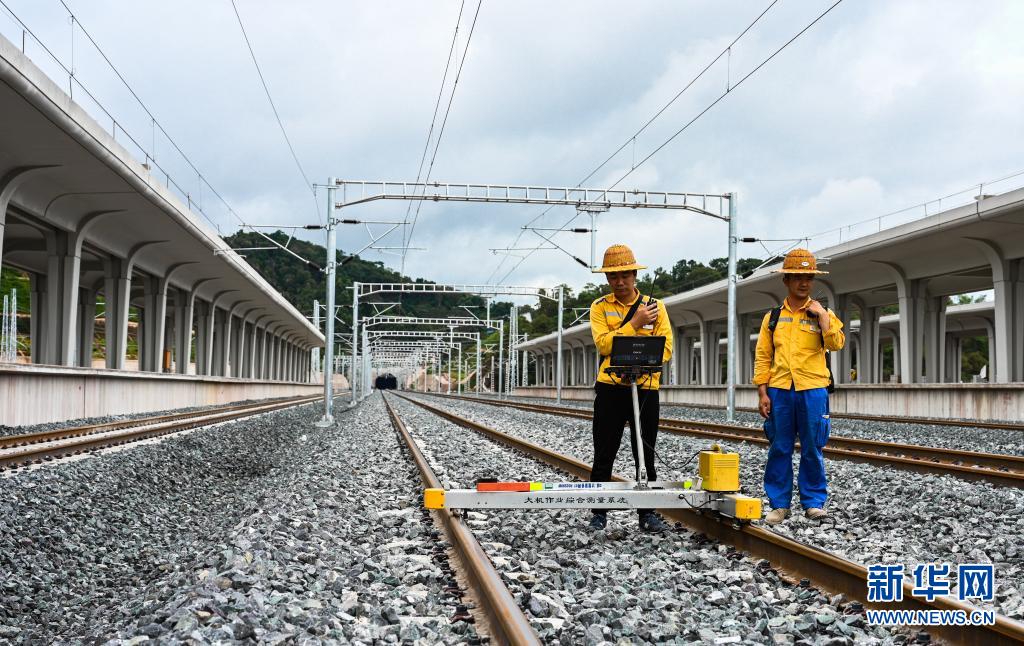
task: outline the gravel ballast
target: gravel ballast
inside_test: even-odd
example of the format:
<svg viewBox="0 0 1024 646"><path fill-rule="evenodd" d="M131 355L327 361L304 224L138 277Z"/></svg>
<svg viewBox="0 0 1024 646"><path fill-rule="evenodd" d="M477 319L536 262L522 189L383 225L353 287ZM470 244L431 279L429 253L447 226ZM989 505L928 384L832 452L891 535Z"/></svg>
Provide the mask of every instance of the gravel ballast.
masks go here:
<svg viewBox="0 0 1024 646"><path fill-rule="evenodd" d="M545 643L709 643L719 642L837 644L894 642L905 637L882 627L866 627L862 614L845 614L846 600L782 582L771 569L761 569L753 560L681 528L660 536L639 532L634 512L611 512L609 531L591 532L585 528L589 515L586 511L503 510L490 512L466 511L469 524ZM392 401L445 487L472 487L478 478L568 480L569 476L444 420L406 401Z"/></svg>
<svg viewBox="0 0 1024 646"><path fill-rule="evenodd" d="M1024 456L1024 431L981 428L971 425L969 420L965 420L962 426L952 426L870 420L863 420L835 417L832 421L832 435L836 436L977 452ZM721 423L726 423L726 415L724 410L663 404L661 408L661 416L665 418ZM764 422L757 413L737 410L735 423L753 428L761 428ZM561 405L588 410L592 410L592 401L564 400ZM554 399L514 397L509 401L554 405Z"/></svg>
<svg viewBox="0 0 1024 646"><path fill-rule="evenodd" d="M228 643L383 642L476 643L475 627L463 621L451 622L461 602L446 589L453 581L445 559L438 558L431 520L419 510L422 487L411 463L399 453L398 440L377 397L352 410L337 406L338 425L324 430L314 426L322 410L314 404L271 413L75 461L21 472L0 479L0 628L0 642L66 643L157 640L161 643Z"/></svg>
<svg viewBox="0 0 1024 646"><path fill-rule="evenodd" d="M882 563L903 564L909 568L918 563L994 563L996 567L996 600L983 605L1015 619L1024 619L1024 541L1024 490L966 481L949 476L921 474L825 458L830 487L829 520L812 522L803 516L794 490L794 516L773 531L813 544L862 564ZM590 421L533 413L469 402L428 397L424 402L442 406L473 420L590 462L593 454ZM663 432L658 436L659 476L667 480L681 475L676 468L710 442ZM745 443L725 446L741 455L741 480L748 495L763 495L762 481L767 450L758 445ZM628 440L625 436L616 463L616 473L628 473L633 469ZM686 472L696 472L695 463Z"/></svg>

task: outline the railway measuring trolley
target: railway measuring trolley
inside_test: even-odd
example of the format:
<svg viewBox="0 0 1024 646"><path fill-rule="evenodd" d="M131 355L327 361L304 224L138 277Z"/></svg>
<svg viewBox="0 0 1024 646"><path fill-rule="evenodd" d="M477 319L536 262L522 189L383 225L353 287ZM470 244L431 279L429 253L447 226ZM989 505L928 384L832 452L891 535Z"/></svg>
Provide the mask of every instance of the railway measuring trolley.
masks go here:
<svg viewBox="0 0 1024 646"><path fill-rule="evenodd" d="M688 509L712 511L743 523L761 518L761 499L741 494L739 480L739 454L723 452L717 444L699 454L697 475L678 481L648 481L641 430L637 381L661 371L665 336L620 336L613 339L610 364L606 371L630 386L632 395L633 426L638 456L637 480L621 482L549 482L481 480L474 489L451 489L429 488L424 491L424 504L429 509L585 509L589 510Z"/></svg>

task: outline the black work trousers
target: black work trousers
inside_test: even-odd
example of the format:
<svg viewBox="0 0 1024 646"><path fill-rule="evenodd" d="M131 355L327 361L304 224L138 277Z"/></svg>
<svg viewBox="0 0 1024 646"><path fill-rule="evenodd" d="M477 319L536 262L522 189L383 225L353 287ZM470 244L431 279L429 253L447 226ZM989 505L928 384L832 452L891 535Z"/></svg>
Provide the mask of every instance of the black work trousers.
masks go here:
<svg viewBox="0 0 1024 646"><path fill-rule="evenodd" d="M634 428L631 388L623 386L616 386L598 382L595 386L596 395L594 401L593 424L594 459L591 477L592 482L607 482L611 480L615 459L620 447L624 425L629 424L635 477L639 478L638 457ZM655 457L655 447L660 413L658 391L638 388L641 428L648 480L656 480ZM594 509L594 513L604 513L607 511ZM641 509L641 515L652 510Z"/></svg>

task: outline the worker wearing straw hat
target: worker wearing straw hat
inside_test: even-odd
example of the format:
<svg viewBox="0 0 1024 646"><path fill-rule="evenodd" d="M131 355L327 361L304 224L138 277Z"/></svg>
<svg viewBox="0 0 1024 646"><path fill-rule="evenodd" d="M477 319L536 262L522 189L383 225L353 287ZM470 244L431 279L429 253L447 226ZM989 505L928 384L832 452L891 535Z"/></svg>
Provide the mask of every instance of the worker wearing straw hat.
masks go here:
<svg viewBox="0 0 1024 646"><path fill-rule="evenodd" d="M595 386L593 425L594 457L591 480L595 482L607 482L611 480L615 458L619 449L625 424L633 425L633 414L631 389L603 371L609 366L613 338L617 336L666 336L663 362L668 362L672 355L673 337L671 325L663 303L642 295L636 287L637 271L646 267L638 264L631 249L624 245L613 245L606 250L602 266L593 273L604 273L612 293L595 300L590 309L590 322L594 341L601 359ZM645 446L645 466L650 480L656 480L654 447L658 431L660 374L656 373L637 381L642 439ZM664 532L669 528L653 510L640 510L639 524L642 531ZM607 523L607 511L595 509L590 524L591 529L603 530ZM630 437L634 462L639 473L635 433L631 432Z"/></svg>
<svg viewBox="0 0 1024 646"><path fill-rule="evenodd" d="M765 519L768 524L779 524L789 516L793 489L793 455L795 440L799 438L801 449L798 483L800 501L808 519L826 518L827 482L822 451L830 436L829 389L832 379L826 360L826 351L839 351L845 342L842 325L836 315L810 296L815 276L828 273L817 269L815 255L804 249L795 249L785 256L782 268L774 271L782 274L788 293L782 305L766 314L762 322L756 348L753 383L759 387L759 413L765 418L764 429L770 444L764 479L764 484L771 508Z"/></svg>

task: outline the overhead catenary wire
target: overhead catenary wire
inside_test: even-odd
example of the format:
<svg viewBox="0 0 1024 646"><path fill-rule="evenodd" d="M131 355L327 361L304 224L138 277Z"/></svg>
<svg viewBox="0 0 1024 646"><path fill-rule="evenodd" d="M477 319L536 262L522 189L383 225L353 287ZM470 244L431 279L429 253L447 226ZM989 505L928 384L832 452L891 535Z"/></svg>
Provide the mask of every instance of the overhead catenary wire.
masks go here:
<svg viewBox="0 0 1024 646"><path fill-rule="evenodd" d="M782 45L774 51L735 83L727 86L726 90L663 142L654 149L639 162L635 164L617 180L606 188L613 189L674 140L747 80L761 69L822 19L840 4L843 0L837 0L835 2ZM568 226L578 217L578 213L567 220L559 229L563 229ZM520 261L500 282L504 282L523 261ZM548 236L539 234L543 239L548 240Z"/></svg>
<svg viewBox="0 0 1024 646"><path fill-rule="evenodd" d="M282 245L268 235L251 227L231 206L222 195L206 178L159 121L84 25L81 20L71 9L65 0L58 0L73 21L72 25L78 27L107 65L149 118L153 131L159 130L181 158L196 175L201 184L206 186L225 208L239 223L244 228L248 228L270 242L306 264L319 269L318 265ZM70 75L74 78L74 73L60 60L10 7L5 0L0 0L0 4L11 16L47 53L52 59ZM121 130L151 161L167 175L168 181L174 183L180 190L184 191L163 169L156 160L155 155L149 152L129 133L121 126ZM100 101L79 82L79 85L101 110L113 118ZM219 227L200 206L198 212L219 231ZM190 201L190 208L194 203Z"/></svg>
<svg viewBox="0 0 1024 646"><path fill-rule="evenodd" d="M577 187L581 186L603 168L630 144L634 144L634 157L632 167L636 168L635 157L635 146L636 138L640 135L656 121L724 56L728 55L736 44L777 4L778 0L773 1L759 14L723 49L664 105L658 110L636 131L631 135L617 148L577 183ZM554 207L549 207L537 216L530 220L524 228L528 227L551 211ZM504 282L521 265L525 258L522 259L498 283ZM493 279L504 263L504 258L488 279ZM574 217L556 231L561 231L579 215L574 213ZM512 245L518 244L522 235L520 231ZM548 242L552 236L541 236Z"/></svg>
<svg viewBox="0 0 1024 646"><path fill-rule="evenodd" d="M433 136L434 131L450 68L457 41L458 33L465 5L465 0L460 5L453 36L446 62L445 68L435 104L431 122L419 164L415 182L419 183ZM412 210L412 201L407 203L407 210L403 221L406 225ZM407 230L403 230L403 244L408 244ZM404 271L404 257L401 271Z"/></svg>
<svg viewBox="0 0 1024 646"><path fill-rule="evenodd" d="M275 118L295 164L306 186L310 191L319 223L323 226L323 221L318 200L316 198L316 191L314 185L309 179L297 155L274 102L264 75L256 57L235 0L230 0L246 45Z"/></svg>
<svg viewBox="0 0 1024 646"><path fill-rule="evenodd" d="M482 0L478 0L478 4L469 31L463 53L457 69L449 99L441 124L424 182L429 182L434 165L451 109L456 91L472 40L482 4ZM411 243L421 207L423 202L419 201L417 206L406 242L407 247ZM404 273L405 254L403 254L402 270Z"/></svg>
<svg viewBox="0 0 1024 646"><path fill-rule="evenodd" d="M712 108L756 73L838 6L844 0L837 0L808 24L736 82L729 87L705 108L654 149L612 184L607 189L613 189L673 141Z"/></svg>

